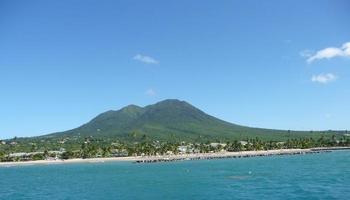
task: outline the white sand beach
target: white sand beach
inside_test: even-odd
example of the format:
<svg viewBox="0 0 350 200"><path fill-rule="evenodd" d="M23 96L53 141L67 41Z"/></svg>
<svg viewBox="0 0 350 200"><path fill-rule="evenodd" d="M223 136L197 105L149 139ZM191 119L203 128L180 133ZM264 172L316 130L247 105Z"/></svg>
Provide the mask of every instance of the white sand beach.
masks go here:
<svg viewBox="0 0 350 200"><path fill-rule="evenodd" d="M140 161L163 160L181 160L204 159L226 158L243 157L264 156L277 155L300 154L315 152L311 149L280 149L278 150L254 151L229 152L206 153L188 154L169 155L155 156L141 156L119 157L96 158L80 159L82 158L63 160L46 160L32 161L10 162L0 162L0 166L8 166L31 165L35 165L39 164L42 165L57 164L80 163L97 163L101 162L122 161L128 161L133 162Z"/></svg>

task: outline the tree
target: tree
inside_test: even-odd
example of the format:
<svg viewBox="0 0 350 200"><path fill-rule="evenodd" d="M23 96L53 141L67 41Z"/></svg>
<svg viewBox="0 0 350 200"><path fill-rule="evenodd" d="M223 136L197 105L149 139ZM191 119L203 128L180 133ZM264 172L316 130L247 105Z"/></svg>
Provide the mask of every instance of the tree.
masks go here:
<svg viewBox="0 0 350 200"><path fill-rule="evenodd" d="M61 154L61 159L67 160L66 159L74 158L74 153L71 151L66 151Z"/></svg>
<svg viewBox="0 0 350 200"><path fill-rule="evenodd" d="M102 157L106 157L110 156L111 150L111 148L109 147L102 147Z"/></svg>
<svg viewBox="0 0 350 200"><path fill-rule="evenodd" d="M33 143L31 146L31 150L29 151L34 152L36 151L36 144Z"/></svg>
<svg viewBox="0 0 350 200"><path fill-rule="evenodd" d="M0 152L0 162L2 162L5 158L5 153L1 151Z"/></svg>
<svg viewBox="0 0 350 200"><path fill-rule="evenodd" d="M36 154L35 153L32 157L32 160L44 160L45 159L44 154L40 153Z"/></svg>
<svg viewBox="0 0 350 200"><path fill-rule="evenodd" d="M45 149L44 152L44 156L45 158L49 157L49 153L47 149Z"/></svg>

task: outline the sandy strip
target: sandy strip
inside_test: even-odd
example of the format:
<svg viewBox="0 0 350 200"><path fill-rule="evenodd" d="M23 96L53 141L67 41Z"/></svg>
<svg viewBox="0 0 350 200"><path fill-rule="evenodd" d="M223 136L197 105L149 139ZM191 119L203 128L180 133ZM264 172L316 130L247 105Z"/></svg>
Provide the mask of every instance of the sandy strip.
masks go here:
<svg viewBox="0 0 350 200"><path fill-rule="evenodd" d="M0 167L3 166L7 167L11 166L28 165L35 165L39 164L44 165L55 164L78 163L97 163L101 162L122 161L129 161L148 160L165 159L163 160L170 159L168 160L177 159L191 159L198 158L202 159L209 158L218 158L240 156L263 156L285 154L291 154L304 153L311 152L311 149L282 149L278 150L256 151L227 152L209 153L187 154L172 155L154 156L140 156L120 157L100 158L96 158L80 159L82 158L63 160L47 160L31 161L9 162L0 162Z"/></svg>
<svg viewBox="0 0 350 200"><path fill-rule="evenodd" d="M5 167L15 166L30 165L43 165L60 164L79 163L98 163L116 161L135 161L143 158L141 157L112 157L110 158L93 158L83 159L79 158L64 160L47 160L29 161L9 162L0 162L0 167L4 166Z"/></svg>

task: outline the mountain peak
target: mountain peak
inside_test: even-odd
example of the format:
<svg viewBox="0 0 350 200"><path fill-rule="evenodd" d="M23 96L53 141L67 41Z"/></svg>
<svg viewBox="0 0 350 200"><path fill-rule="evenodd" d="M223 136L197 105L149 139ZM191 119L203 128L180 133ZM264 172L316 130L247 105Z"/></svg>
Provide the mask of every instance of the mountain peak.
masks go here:
<svg viewBox="0 0 350 200"><path fill-rule="evenodd" d="M124 111L130 111L139 110L143 108L141 107L133 104L129 104L131 105L126 106L119 110Z"/></svg>
<svg viewBox="0 0 350 200"><path fill-rule="evenodd" d="M101 136L116 137L127 140L134 139L136 138L130 138L130 133L137 133L138 136L142 135L146 135L151 138L164 141L173 140L183 140L185 139L192 140L205 137L206 138L228 138L236 136L246 130L245 128L220 120L207 114L195 107L185 101L174 99L167 99L157 103L143 107L132 104L115 111L109 111L101 114L82 126L63 133L64 134L77 134L85 136L92 136L96 135Z"/></svg>
<svg viewBox="0 0 350 200"><path fill-rule="evenodd" d="M166 99L161 101L160 101L155 104L164 103L178 103L185 102L178 99Z"/></svg>
<svg viewBox="0 0 350 200"><path fill-rule="evenodd" d="M191 105L185 101L184 101L177 99L167 99L163 100L152 105Z"/></svg>

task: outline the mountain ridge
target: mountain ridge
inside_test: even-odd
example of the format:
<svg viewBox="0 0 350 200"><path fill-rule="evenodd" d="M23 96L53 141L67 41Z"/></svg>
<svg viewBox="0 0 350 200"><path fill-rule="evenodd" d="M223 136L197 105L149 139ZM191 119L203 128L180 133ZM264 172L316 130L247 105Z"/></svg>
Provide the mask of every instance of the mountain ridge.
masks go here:
<svg viewBox="0 0 350 200"><path fill-rule="evenodd" d="M45 136L55 137L66 136L72 136L77 135L85 137L115 137L124 140L137 140L141 138L148 138L156 140L170 141L177 140L175 141L187 140L191 141L198 140L212 140L235 139L253 138L258 137L264 139L285 140L289 138L299 137L310 137L317 134L305 131L293 131L292 135L290 131L248 127L228 122L217 118L206 113L187 102L176 99L167 99L156 103L149 105L143 107L131 104L118 110L111 110L101 113L91 120L79 127L67 131L50 134Z"/></svg>

